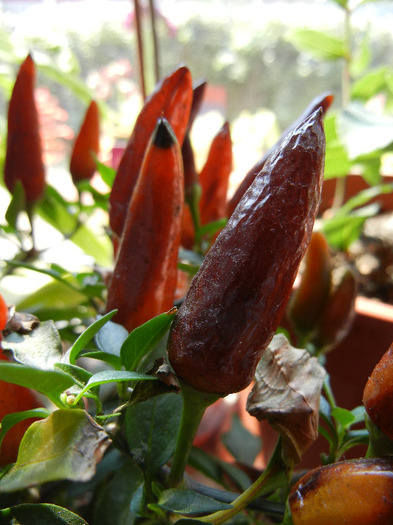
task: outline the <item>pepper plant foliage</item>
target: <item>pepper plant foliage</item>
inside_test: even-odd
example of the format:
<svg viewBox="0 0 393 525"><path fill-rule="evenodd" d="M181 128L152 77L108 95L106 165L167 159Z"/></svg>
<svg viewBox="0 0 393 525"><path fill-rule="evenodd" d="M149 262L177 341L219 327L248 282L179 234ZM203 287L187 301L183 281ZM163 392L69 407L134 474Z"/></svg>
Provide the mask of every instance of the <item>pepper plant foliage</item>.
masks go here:
<svg viewBox="0 0 393 525"><path fill-rule="evenodd" d="M18 302L17 309L1 300L0 322L2 353L0 363L0 394L5 398L1 424L0 521L6 523L88 524L177 523L292 523L288 497L295 465L321 432L328 444L322 463L337 463L351 446L369 443L362 406L350 411L337 407L323 366L324 356L348 325L355 292L350 277L334 288L323 242L316 269L325 287L316 287L304 278L302 292L288 303L293 333L274 335L287 306L296 274L307 245L316 245L312 232L321 190L325 148L323 117L332 99L324 96L283 138L250 182L247 194L231 215L227 213L226 193L232 160L228 123L219 131L200 175L195 168L190 130L204 93L200 85L192 87L191 72L184 66L163 81L144 103L117 171L99 162L95 150L96 174L107 186L107 191L98 190L90 169L82 170L86 150L78 161L78 173L91 173L85 178L73 177L79 199L71 202L41 178L21 176L18 162L8 162L6 185L12 196L1 235L16 246L14 257L3 260L4 296L12 290L13 283L42 274L48 281ZM243 389L254 380L254 384L246 410L259 420L267 419L280 434L268 464L260 471L252 468L262 445L258 437L247 430L235 412L231 427L221 438L230 459L225 461L203 445L201 420L210 404L225 408L224 397ZM23 159L29 145L23 120L15 115L34 111L32 93L22 92L34 88L34 61L28 56L29 83L15 83L21 103L9 105L7 156L17 154ZM75 271L48 261L37 240L42 223L47 223L66 240L81 248L93 263ZM37 404L21 411L10 406L10 385L36 392ZM6 440L21 422L32 422L21 436L17 457L5 453ZM307 307L304 296L318 305L312 325L299 325L299 309ZM338 296L346 308L331 331L325 323ZM94 143L97 131L84 122L79 143ZM98 210L107 220L101 232L91 226ZM40 157L39 131L31 125L27 132L35 136L36 157ZM41 197L32 199L32 186L38 182ZM250 271L262 277L248 286ZM317 264L310 256L307 264Z"/></svg>

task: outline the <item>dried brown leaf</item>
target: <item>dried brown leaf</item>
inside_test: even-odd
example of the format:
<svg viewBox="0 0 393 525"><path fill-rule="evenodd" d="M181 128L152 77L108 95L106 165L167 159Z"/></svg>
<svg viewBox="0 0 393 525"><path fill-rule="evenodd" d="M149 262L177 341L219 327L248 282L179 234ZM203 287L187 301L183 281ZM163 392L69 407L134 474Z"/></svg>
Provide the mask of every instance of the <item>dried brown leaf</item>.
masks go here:
<svg viewBox="0 0 393 525"><path fill-rule="evenodd" d="M319 404L325 371L318 363L316 358L312 357L306 350L293 348L283 333L275 336L269 346L265 351L257 367L255 378L255 384L249 396L247 403L247 411L259 420L267 419L273 427L282 434L283 450L286 460L295 463L299 461L304 451L314 442L318 435Z"/></svg>

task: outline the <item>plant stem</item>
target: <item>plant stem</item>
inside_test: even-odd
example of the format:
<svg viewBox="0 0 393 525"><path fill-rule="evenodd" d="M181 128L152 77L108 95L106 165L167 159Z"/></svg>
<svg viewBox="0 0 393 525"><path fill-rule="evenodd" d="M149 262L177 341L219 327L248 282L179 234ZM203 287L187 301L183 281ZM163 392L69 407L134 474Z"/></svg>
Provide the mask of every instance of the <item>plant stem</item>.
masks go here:
<svg viewBox="0 0 393 525"><path fill-rule="evenodd" d="M135 24L136 28L137 40L138 62L139 66L140 80L140 86L142 97L145 102L146 96L145 73L144 62L144 49L143 42L142 27L141 12L139 0L134 0Z"/></svg>
<svg viewBox="0 0 393 525"><path fill-rule="evenodd" d="M154 2L154 0L149 0L150 15L152 32L153 41L154 57L154 65L155 83L157 84L160 79L160 70L159 49L157 32L156 21L156 12Z"/></svg>
<svg viewBox="0 0 393 525"><path fill-rule="evenodd" d="M205 412L206 408L218 400L221 396L217 394L198 392L187 384L181 383L183 399L183 404L180 427L177 439L176 447L171 467L167 481L168 486L173 487L177 487L182 484L184 473L192 446L194 438L198 429L201 420Z"/></svg>
<svg viewBox="0 0 393 525"><path fill-rule="evenodd" d="M243 510L265 490L272 490L282 485L282 477L285 476L285 483L287 483L290 470L283 462L281 456L281 440L280 438L267 467L254 483L244 492L232 502L232 508L216 512L198 519L198 521L207 522L214 525L219 525L225 522Z"/></svg>

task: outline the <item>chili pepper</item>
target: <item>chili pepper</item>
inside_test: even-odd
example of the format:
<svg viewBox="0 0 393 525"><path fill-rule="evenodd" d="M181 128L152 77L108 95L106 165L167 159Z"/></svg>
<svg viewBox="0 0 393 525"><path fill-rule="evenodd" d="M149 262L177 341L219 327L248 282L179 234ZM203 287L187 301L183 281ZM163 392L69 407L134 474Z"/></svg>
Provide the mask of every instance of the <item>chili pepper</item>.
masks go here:
<svg viewBox="0 0 393 525"><path fill-rule="evenodd" d="M99 151L99 110L96 102L92 100L89 105L78 134L74 143L70 161L70 172L75 185L82 180L90 180L96 171L96 167L94 155L97 155Z"/></svg>
<svg viewBox="0 0 393 525"><path fill-rule="evenodd" d="M301 275L301 280L299 285L293 292L287 308L287 314L290 321L296 332L302 336L305 336L313 330L319 318L328 299L331 287L332 269L330 251L329 246L325 237L321 232L313 232L313 233L304 258L304 269Z"/></svg>
<svg viewBox="0 0 393 525"><path fill-rule="evenodd" d="M348 460L313 469L300 479L292 488L289 497L289 504L294 525L391 525L393 521L393 457Z"/></svg>
<svg viewBox="0 0 393 525"><path fill-rule="evenodd" d="M363 395L363 403L370 420L389 438L393 441L393 420L392 416L393 408L393 343L387 352L383 356L374 369L366 384Z"/></svg>
<svg viewBox="0 0 393 525"><path fill-rule="evenodd" d="M21 182L24 189L27 206L31 205L42 198L45 188L45 170L43 162L42 149L38 113L34 93L36 72L34 62L30 53L20 66L13 89L8 110L8 125L7 142L4 169L4 182L9 191L13 193L17 181Z"/></svg>
<svg viewBox="0 0 393 525"><path fill-rule="evenodd" d="M347 333L354 317L354 306L357 293L357 285L355 277L352 271L348 268L345 272L336 288L331 293L328 300L325 305L320 319L317 324L314 334L311 341L319 351L323 350L325 352L329 350L342 339Z"/></svg>
<svg viewBox="0 0 393 525"><path fill-rule="evenodd" d="M122 232L130 199L137 181L147 145L155 127L157 120L161 117L167 119L176 136L178 143L182 144L186 131L189 118L192 99L192 83L190 71L185 67L180 67L157 87L155 91L146 101L137 119L131 136L119 165L109 199L110 208L109 213L110 225L114 236L120 237Z"/></svg>
<svg viewBox="0 0 393 525"><path fill-rule="evenodd" d="M287 303L299 265L310 239L320 197L323 174L325 143L322 114L320 109L287 136L270 158L245 195L234 213L207 254L173 322L168 342L169 360L179 378L196 390L224 395L244 389L252 380L259 358L275 333Z"/></svg>
<svg viewBox="0 0 393 525"><path fill-rule="evenodd" d="M130 331L151 318L170 309L173 305L177 279L177 261L181 232L181 225L184 200L184 182L180 147L167 121L160 118L147 149L140 176L132 196L113 274L108 290L107 311L119 309L113 320L126 327Z"/></svg>
<svg viewBox="0 0 393 525"><path fill-rule="evenodd" d="M242 197L257 175L263 167L269 156L280 143L285 136L293 129L297 127L301 122L307 118L318 109L321 108L324 115L327 111L333 102L334 97L330 94L323 93L322 95L316 97L309 105L295 122L285 130L277 143L263 155L263 157L251 168L242 181L229 201L227 207L227 216L229 217L233 212Z"/></svg>
<svg viewBox="0 0 393 525"><path fill-rule="evenodd" d="M8 318L8 308L6 303L2 295L0 293L0 332L4 330L6 326Z"/></svg>
<svg viewBox="0 0 393 525"><path fill-rule="evenodd" d="M226 218L226 207L228 184L230 174L232 170L232 146L230 130L228 122L225 123L214 138L210 147L207 159L200 173L199 178L202 190L201 198L199 202L200 210L201 226L222 218Z"/></svg>

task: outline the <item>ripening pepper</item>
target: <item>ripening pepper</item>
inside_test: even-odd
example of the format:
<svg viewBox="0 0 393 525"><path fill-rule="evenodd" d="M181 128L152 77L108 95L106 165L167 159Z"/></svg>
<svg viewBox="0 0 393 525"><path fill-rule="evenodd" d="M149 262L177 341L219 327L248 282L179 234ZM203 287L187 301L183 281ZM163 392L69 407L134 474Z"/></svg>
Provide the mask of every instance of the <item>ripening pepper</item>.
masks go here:
<svg viewBox="0 0 393 525"><path fill-rule="evenodd" d="M205 225L209 223L226 217L226 206L229 177L232 170L232 144L229 123L226 121L212 141L206 161L199 175L199 180L202 190L201 198L199 202L201 225Z"/></svg>
<svg viewBox="0 0 393 525"><path fill-rule="evenodd" d="M298 126L301 122L307 118L318 109L321 108L324 115L327 111L333 102L333 95L324 93L322 95L315 97L296 121L284 131L278 142L251 168L242 181L227 204L227 215L230 217L240 200L257 175L263 167L269 156L278 146L282 140L290 131Z"/></svg>
<svg viewBox="0 0 393 525"><path fill-rule="evenodd" d="M348 460L313 469L304 476L292 487L289 497L289 504L294 525L391 525L393 521L393 457Z"/></svg>
<svg viewBox="0 0 393 525"><path fill-rule="evenodd" d="M119 309L113 320L130 331L155 316L172 308L177 282L177 262L181 233L182 216L184 203L184 180L180 146L167 121L160 118L149 143L138 180L133 193L119 247L115 266L108 290L107 311Z"/></svg>
<svg viewBox="0 0 393 525"><path fill-rule="evenodd" d="M19 180L24 188L26 204L30 206L42 198L45 190L45 170L44 166L38 113L34 94L36 73L34 61L29 54L21 65L13 89L8 110L7 133L7 142L4 169L4 181L8 190L13 193L16 184Z"/></svg>
<svg viewBox="0 0 393 525"><path fill-rule="evenodd" d="M4 416L13 413L39 407L38 401L33 392L24 387L3 381L0 381L0 423ZM20 442L25 432L32 422L32 419L19 422L7 432L1 445L0 454L0 467L16 461ZM0 361L9 361L1 348L1 332L6 328L8 317L8 308L2 295L0 293Z"/></svg>
<svg viewBox="0 0 393 525"><path fill-rule="evenodd" d="M259 358L275 333L287 303L300 263L310 239L320 199L323 174L325 146L322 111L318 110L285 138L258 175L204 259L172 324L167 346L170 363L178 377L195 389L203 392L224 395L242 390L252 381Z"/></svg>
<svg viewBox="0 0 393 525"><path fill-rule="evenodd" d="M70 171L74 185L80 181L85 180L90 180L96 171L96 165L94 156L98 154L99 150L99 136L100 132L99 125L99 110L96 102L92 100L88 107L79 131L74 143L71 155L70 164Z"/></svg>
<svg viewBox="0 0 393 525"><path fill-rule="evenodd" d="M320 232L314 230L303 261L304 267L299 286L294 290L288 303L287 314L290 321L296 332L302 336L309 334L314 328L327 302L331 289L332 269L330 249L325 236Z"/></svg>
<svg viewBox="0 0 393 525"><path fill-rule="evenodd" d="M363 394L363 403L370 419L389 439L393 440L393 343L389 349L382 357L372 372L366 384Z"/></svg>
<svg viewBox="0 0 393 525"><path fill-rule="evenodd" d="M190 71L185 67L181 67L163 81L146 101L136 121L134 128L119 165L109 199L109 221L114 237L120 238L126 218L129 203L140 172L146 149L158 119L162 117L168 121L180 145L184 139L189 119L192 100L192 81Z"/></svg>

